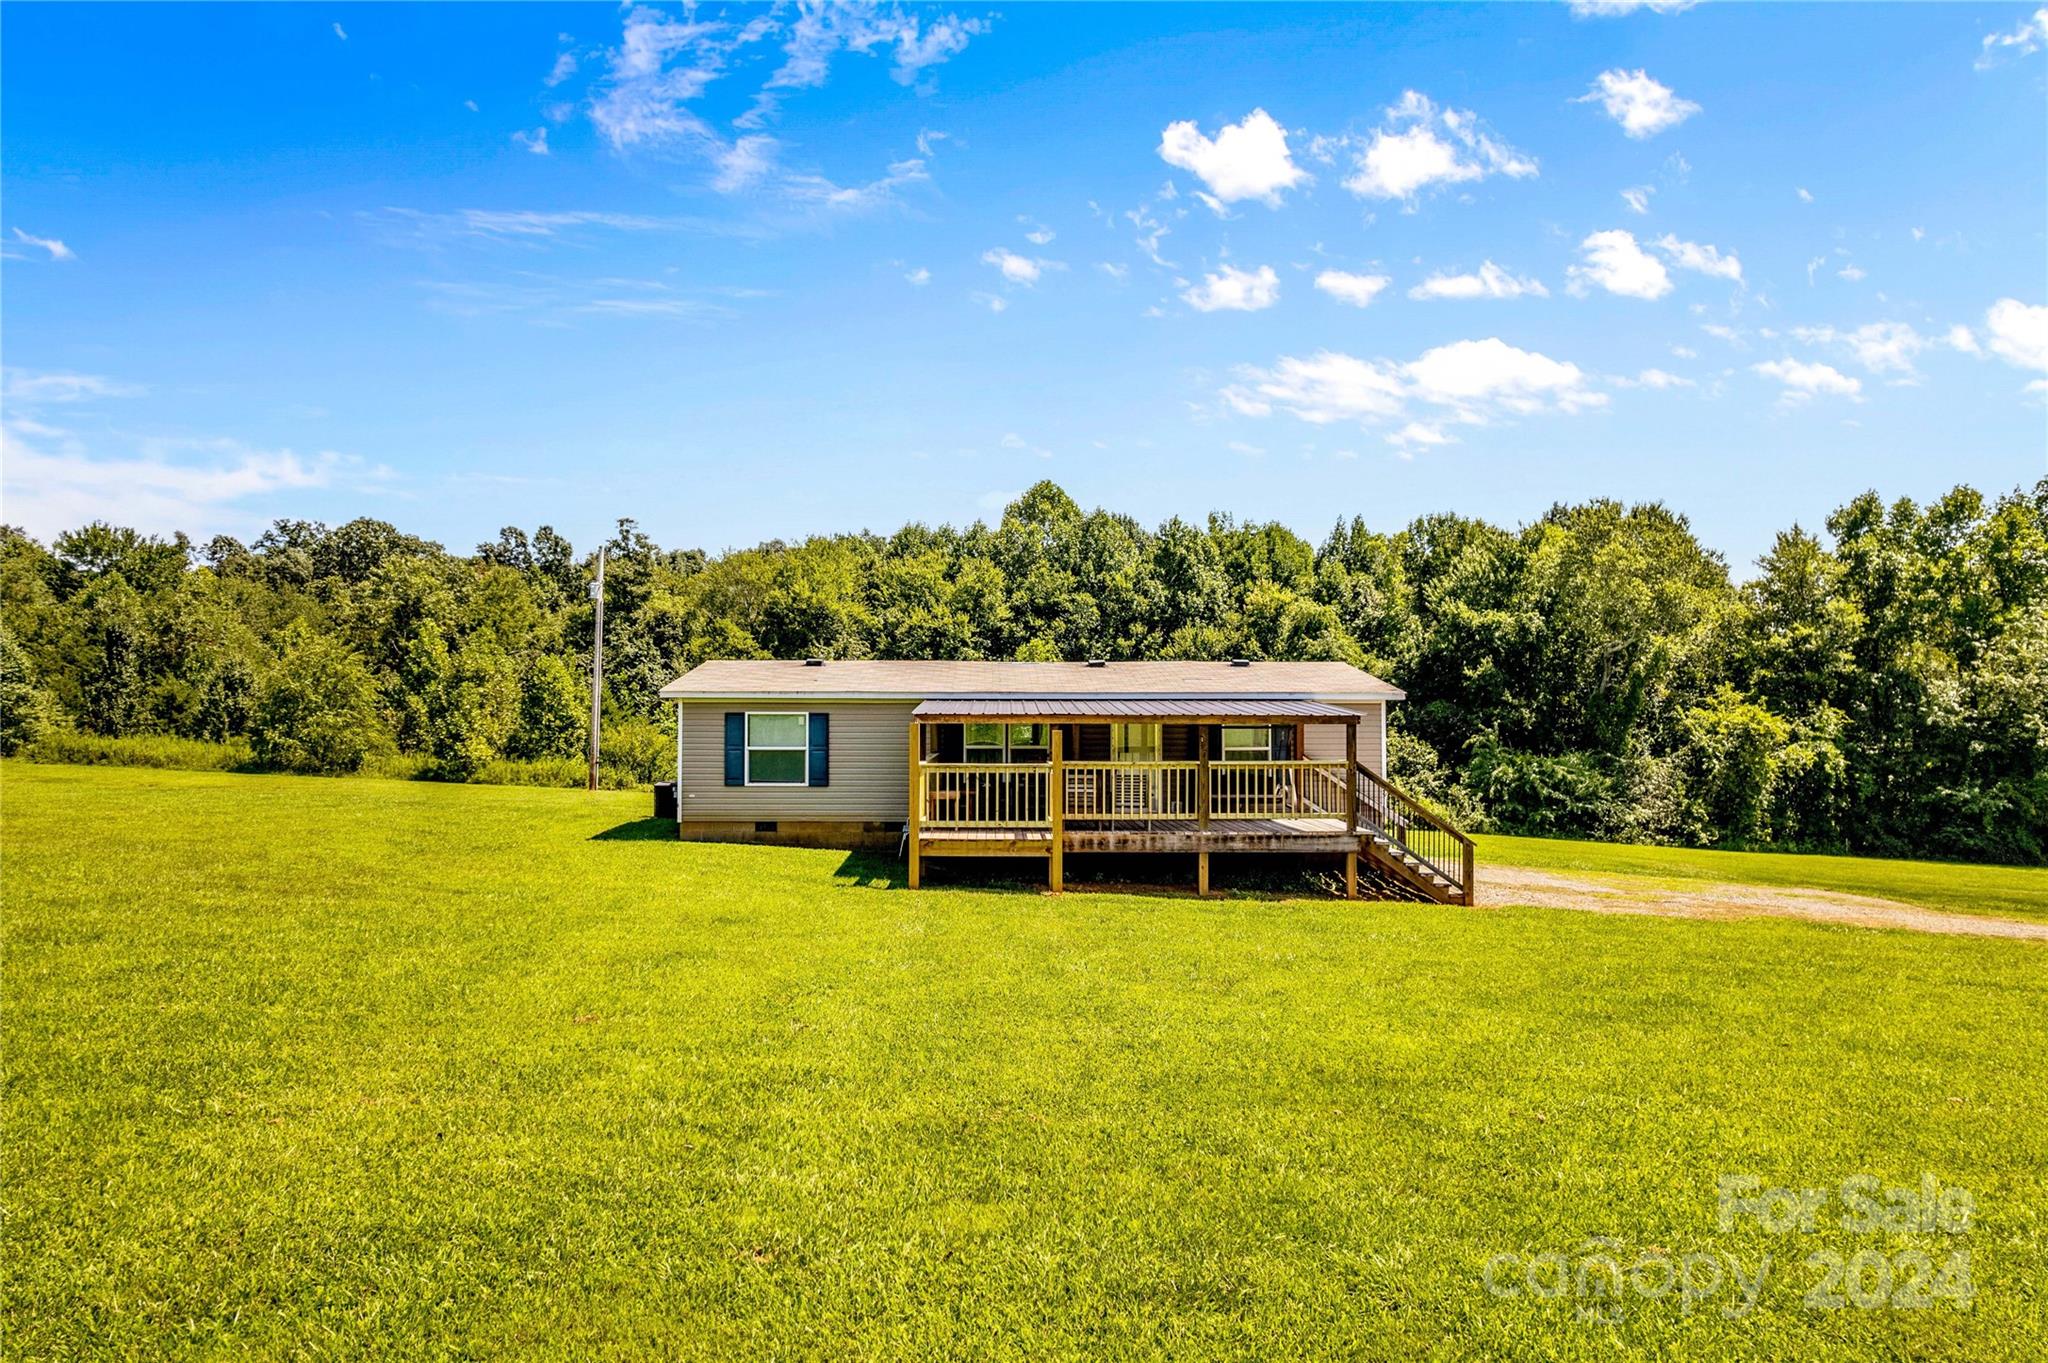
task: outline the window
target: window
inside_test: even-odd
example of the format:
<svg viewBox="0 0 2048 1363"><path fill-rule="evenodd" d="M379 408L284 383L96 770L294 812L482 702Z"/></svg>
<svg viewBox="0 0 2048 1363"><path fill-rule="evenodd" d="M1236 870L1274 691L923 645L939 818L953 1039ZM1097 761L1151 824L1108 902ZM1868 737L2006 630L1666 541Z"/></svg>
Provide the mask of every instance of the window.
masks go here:
<svg viewBox="0 0 2048 1363"><path fill-rule="evenodd" d="M1155 723L1118 723L1110 725L1113 760L1120 762L1150 762L1160 760L1162 749L1162 726Z"/></svg>
<svg viewBox="0 0 2048 1363"><path fill-rule="evenodd" d="M963 762L980 764L1027 763L1045 764L1050 760L1049 726L1044 724L999 724L991 722L963 724Z"/></svg>
<svg viewBox="0 0 2048 1363"><path fill-rule="evenodd" d="M1270 726L1225 726L1222 731L1223 761L1270 761L1272 756L1272 730Z"/></svg>
<svg viewBox="0 0 2048 1363"><path fill-rule="evenodd" d="M746 717L746 784L751 785L805 785L808 779L808 743L809 717L807 712L749 712Z"/></svg>

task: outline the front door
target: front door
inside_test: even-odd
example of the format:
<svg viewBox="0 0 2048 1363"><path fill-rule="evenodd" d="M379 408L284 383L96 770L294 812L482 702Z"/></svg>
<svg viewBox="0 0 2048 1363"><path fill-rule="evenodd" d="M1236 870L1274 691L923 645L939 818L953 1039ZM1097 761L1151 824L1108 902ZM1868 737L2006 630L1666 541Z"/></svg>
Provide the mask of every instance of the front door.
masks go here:
<svg viewBox="0 0 2048 1363"><path fill-rule="evenodd" d="M1110 801L1112 812L1125 817L1147 817L1157 814L1158 772L1143 768L1136 770L1112 770L1110 774ZM1161 724L1132 723L1111 725L1112 759L1118 763L1155 763L1161 760Z"/></svg>

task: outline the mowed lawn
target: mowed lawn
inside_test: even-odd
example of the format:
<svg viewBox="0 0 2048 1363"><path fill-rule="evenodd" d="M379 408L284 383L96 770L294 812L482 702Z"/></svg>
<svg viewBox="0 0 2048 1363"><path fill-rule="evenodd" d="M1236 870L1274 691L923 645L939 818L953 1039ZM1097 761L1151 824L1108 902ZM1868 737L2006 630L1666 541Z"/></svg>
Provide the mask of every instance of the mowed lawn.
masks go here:
<svg viewBox="0 0 2048 1363"><path fill-rule="evenodd" d="M1888 899L1952 912L2038 921L2048 920L2048 869L1841 856L1708 850L1491 835L1476 838L1482 863L1561 872L1650 877L1679 888L1700 881L1828 890Z"/></svg>
<svg viewBox="0 0 2048 1363"><path fill-rule="evenodd" d="M2033 1358L2048 1342L2048 951L2033 943L1820 926L1332 901L899 888L894 862L826 852L682 845L659 835L641 795L20 765L0 765L0 875L4 875L4 1334L8 1357L737 1357ZM1967 1187L1977 1214L1964 1234L1846 1232L1831 1207L1816 1232L1716 1227L1716 1177L1829 1188L1854 1175ZM1729 1318L1740 1293L1624 1299L1620 1312L1484 1285L1496 1256L1582 1255L1590 1242L1617 1256L1730 1256L1765 1282L1754 1310ZM1810 1254L1969 1250L1972 1305L1810 1307Z"/></svg>

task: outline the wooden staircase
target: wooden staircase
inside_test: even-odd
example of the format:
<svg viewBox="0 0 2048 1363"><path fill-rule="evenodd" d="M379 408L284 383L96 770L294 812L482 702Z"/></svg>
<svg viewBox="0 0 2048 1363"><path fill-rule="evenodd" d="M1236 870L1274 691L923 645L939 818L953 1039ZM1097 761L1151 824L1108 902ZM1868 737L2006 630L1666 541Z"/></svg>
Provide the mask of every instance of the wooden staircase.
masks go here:
<svg viewBox="0 0 2048 1363"><path fill-rule="evenodd" d="M1360 763L1355 769L1358 775L1360 848L1373 870L1424 898L1438 903L1472 905L1475 886L1475 849L1472 841L1462 830Z"/></svg>

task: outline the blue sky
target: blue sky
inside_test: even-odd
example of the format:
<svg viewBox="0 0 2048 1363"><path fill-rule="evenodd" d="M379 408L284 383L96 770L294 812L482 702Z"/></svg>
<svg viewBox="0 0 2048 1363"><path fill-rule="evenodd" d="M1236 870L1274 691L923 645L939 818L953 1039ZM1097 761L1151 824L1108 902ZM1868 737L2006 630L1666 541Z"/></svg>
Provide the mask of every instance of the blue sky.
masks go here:
<svg viewBox="0 0 2048 1363"><path fill-rule="evenodd" d="M1666 500L1741 569L1789 522L1813 523L1862 488L1925 498L1963 480L1997 493L2048 470L2048 11L2018 5L1608 5L809 8L472 5L7 6L0 69L6 435L1 516L42 536L98 516L158 531L254 533L275 516L379 516L463 550L507 524L551 523L583 545L625 514L666 544L720 548L821 531L994 517L1009 494L1041 478L1148 522L1217 510L1284 521L1314 539L1352 513L1385 530L1437 509L1519 522L1564 499Z"/></svg>

